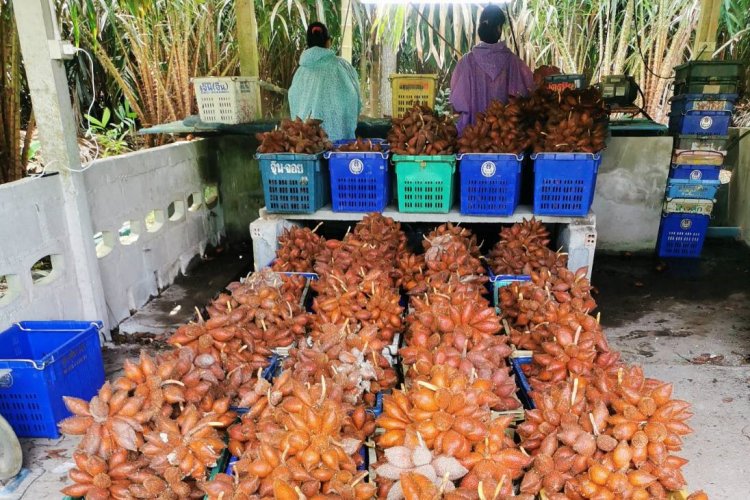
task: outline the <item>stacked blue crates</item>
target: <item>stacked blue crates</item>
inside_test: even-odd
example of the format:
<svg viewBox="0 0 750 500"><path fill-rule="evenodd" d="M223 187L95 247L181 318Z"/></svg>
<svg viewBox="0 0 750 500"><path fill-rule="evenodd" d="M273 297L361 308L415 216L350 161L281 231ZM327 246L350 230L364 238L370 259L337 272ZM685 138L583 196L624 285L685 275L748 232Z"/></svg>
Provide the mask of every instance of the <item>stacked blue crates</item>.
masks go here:
<svg viewBox="0 0 750 500"><path fill-rule="evenodd" d="M720 174L726 153L729 127L736 97L741 67L739 63L720 61L693 61L675 68L675 95L672 99L669 117L669 131L674 137L675 143L665 195L665 201L657 244L657 252L660 257L674 257L695 258L700 256L708 226L715 196L721 184Z"/></svg>

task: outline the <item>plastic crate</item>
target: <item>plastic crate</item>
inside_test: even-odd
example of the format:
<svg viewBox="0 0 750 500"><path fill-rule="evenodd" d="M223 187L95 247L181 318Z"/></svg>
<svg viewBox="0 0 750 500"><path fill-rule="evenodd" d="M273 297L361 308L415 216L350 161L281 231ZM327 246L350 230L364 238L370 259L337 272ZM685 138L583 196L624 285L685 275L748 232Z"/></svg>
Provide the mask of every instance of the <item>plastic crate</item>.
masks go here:
<svg viewBox="0 0 750 500"><path fill-rule="evenodd" d="M586 87L586 80L584 75L580 74L560 74L556 75L552 75L544 77L544 87L550 90L561 92L566 89L580 89Z"/></svg>
<svg viewBox="0 0 750 500"><path fill-rule="evenodd" d="M527 282L531 280L531 277L527 275L495 275L488 267L488 272L489 282L492 288L493 302L494 306L499 309L499 290L504 287L516 282Z"/></svg>
<svg viewBox="0 0 750 500"><path fill-rule="evenodd" d="M515 377L517 388L517 395L525 410L532 410L536 408L535 404L531 395L532 390L527 378L522 369L522 365L531 363L533 358L527 357L511 357L510 360L513 373Z"/></svg>
<svg viewBox="0 0 750 500"><path fill-rule="evenodd" d="M400 212L417 213L448 213L451 208L453 197L453 188L456 157L452 155L434 156L423 156L393 155L393 162L396 170L397 186L398 208Z"/></svg>
<svg viewBox="0 0 750 500"><path fill-rule="evenodd" d="M674 198L663 201L663 213L671 213L690 214L711 216L714 204L713 200L682 198Z"/></svg>
<svg viewBox="0 0 750 500"><path fill-rule="evenodd" d="M433 74L394 74L390 76L392 95L392 116L397 117L402 116L417 103L425 104L431 108L435 106L437 75Z"/></svg>
<svg viewBox="0 0 750 500"><path fill-rule="evenodd" d="M680 114L691 111L722 111L731 113L734 109L734 104L738 96L737 94L687 94L673 97L671 103L671 112L675 114Z"/></svg>
<svg viewBox="0 0 750 500"><path fill-rule="evenodd" d="M695 181L687 179L668 179L666 194L667 199L681 198L690 199L700 199L713 200L721 184L719 180L705 180Z"/></svg>
<svg viewBox="0 0 750 500"><path fill-rule="evenodd" d="M671 214L664 214L661 221L657 243L657 252L660 257L694 258L700 256L709 223L710 217L705 215L673 213Z"/></svg>
<svg viewBox="0 0 750 500"><path fill-rule="evenodd" d="M388 152L345 152L329 151L323 155L329 162L332 208L333 212L382 212L390 201L391 195L391 185L388 173ZM352 141L340 141L336 145L347 143ZM373 141L383 143L382 138Z"/></svg>
<svg viewBox="0 0 750 500"><path fill-rule="evenodd" d="M730 79L699 79L688 82L684 81L676 81L674 95L691 94L710 94L714 95L727 94L738 94L739 84L737 79L728 78Z"/></svg>
<svg viewBox="0 0 750 500"><path fill-rule="evenodd" d="M678 150L674 150L672 157L672 164L676 166L714 166L719 167L724 164L725 154L719 151L706 151Z"/></svg>
<svg viewBox="0 0 750 500"><path fill-rule="evenodd" d="M705 165L674 165L674 163L670 169L669 178L674 179L698 181L717 181L719 178L721 167L719 166Z"/></svg>
<svg viewBox="0 0 750 500"><path fill-rule="evenodd" d="M232 77L208 77L192 78L200 117L201 121L208 123L217 123L234 124L250 122L257 118L258 104L258 89L259 83L257 77L247 77L236 76Z"/></svg>
<svg viewBox="0 0 750 500"><path fill-rule="evenodd" d="M328 171L322 153L312 155L288 153L257 154L262 179L266 208L269 213L313 213L328 203L329 195Z"/></svg>
<svg viewBox="0 0 750 500"><path fill-rule="evenodd" d="M695 60L675 67L675 81L679 82L700 80L711 81L727 79L739 79L742 74L742 64L738 61L727 61Z"/></svg>
<svg viewBox="0 0 750 500"><path fill-rule="evenodd" d="M731 118L731 113L723 111L689 111L682 114L669 113L669 132L672 134L691 134L727 136Z"/></svg>
<svg viewBox="0 0 750 500"><path fill-rule="evenodd" d="M675 139L674 149L679 150L702 151L713 151L726 153L727 149L727 144L729 140L729 136L685 135L678 135Z"/></svg>
<svg viewBox="0 0 750 500"><path fill-rule="evenodd" d="M533 213L537 215L582 216L587 216L593 200L598 169L601 162L601 154L575 153L539 153L531 156L534 161L534 202Z"/></svg>
<svg viewBox="0 0 750 500"><path fill-rule="evenodd" d="M88 400L93 397L104 382L104 371L99 336L100 323L63 321L34 321L16 323L0 334L0 411L19 437L36 437L55 438L60 436L56 423L71 415L64 404L62 396L70 396Z"/></svg>
<svg viewBox="0 0 750 500"><path fill-rule="evenodd" d="M520 199L522 155L506 154L466 154L458 156L460 176L460 210L461 214L480 215L492 215L505 216L512 215L516 208Z"/></svg>

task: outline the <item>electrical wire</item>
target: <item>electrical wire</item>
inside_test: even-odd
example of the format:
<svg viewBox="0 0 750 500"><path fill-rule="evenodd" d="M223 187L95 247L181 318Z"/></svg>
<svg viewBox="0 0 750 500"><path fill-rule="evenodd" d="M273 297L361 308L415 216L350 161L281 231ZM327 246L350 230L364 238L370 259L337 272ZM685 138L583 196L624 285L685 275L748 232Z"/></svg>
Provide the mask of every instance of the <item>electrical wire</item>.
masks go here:
<svg viewBox="0 0 750 500"><path fill-rule="evenodd" d="M91 101L88 107L86 115L86 121L87 127L85 136L93 142L96 148L94 158L78 169L68 167L68 171L76 173L83 173L99 158L100 150L98 142L91 132L91 126L90 117L95 103L96 95L96 87L94 73L94 65L93 58L89 52L79 47L75 47L75 53L82 52L88 57L91 80L92 94ZM46 169L58 161L54 159L49 162L44 164L41 172L29 175L28 178L33 179L37 179L47 176Z"/></svg>
<svg viewBox="0 0 750 500"><path fill-rule="evenodd" d="M638 20L639 17L637 12L635 10L633 18L636 30L636 43L641 60L645 69L654 76L658 78L666 80L670 80L674 78L674 76L670 76L666 77L656 74L648 65L645 59L641 44L641 40L640 36L641 30Z"/></svg>
<svg viewBox="0 0 750 500"><path fill-rule="evenodd" d="M88 108L86 116L87 127L85 136L91 139L96 147L96 151L93 159L89 161L86 165L83 165L81 171L86 169L95 161L99 158L100 151L98 142L91 132L91 124L90 117L95 103L96 95L96 88L93 58L89 52L77 46L74 51L77 53L82 52L88 57L90 65L91 86L92 92L91 101ZM75 169L71 169L71 171L76 171Z"/></svg>

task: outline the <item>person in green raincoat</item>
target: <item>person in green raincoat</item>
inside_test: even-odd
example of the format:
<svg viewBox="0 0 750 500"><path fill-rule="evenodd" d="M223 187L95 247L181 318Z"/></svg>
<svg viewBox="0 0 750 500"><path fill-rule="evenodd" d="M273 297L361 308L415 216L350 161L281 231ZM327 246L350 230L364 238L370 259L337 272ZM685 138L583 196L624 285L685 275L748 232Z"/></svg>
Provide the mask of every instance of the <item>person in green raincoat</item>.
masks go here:
<svg viewBox="0 0 750 500"><path fill-rule="evenodd" d="M307 48L302 54L288 94L291 117L305 119L312 118L322 120L322 126L332 141L355 139L355 131L361 107L358 76L351 64L339 57L330 49L331 39L325 25L315 21L309 25L307 32Z"/></svg>

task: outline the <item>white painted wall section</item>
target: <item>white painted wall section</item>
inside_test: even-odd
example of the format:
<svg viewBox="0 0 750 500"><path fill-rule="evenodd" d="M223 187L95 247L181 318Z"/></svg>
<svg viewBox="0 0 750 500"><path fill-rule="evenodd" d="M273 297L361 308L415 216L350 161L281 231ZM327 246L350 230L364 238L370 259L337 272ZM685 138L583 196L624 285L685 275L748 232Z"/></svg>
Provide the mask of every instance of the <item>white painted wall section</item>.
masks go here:
<svg viewBox="0 0 750 500"><path fill-rule="evenodd" d="M4 294L0 299L0 330L4 330L12 323L23 319L52 320L64 318L73 319L97 319L83 317L83 309L73 270L73 253L70 248L67 225L62 207L63 199L60 175L36 179L27 179L11 183L0 185L0 276L7 280ZM38 260L49 255L53 256L53 270L49 277L33 284L31 268Z"/></svg>
<svg viewBox="0 0 750 500"><path fill-rule="evenodd" d="M192 193L203 193L206 186L201 179L200 167L209 161L213 152L204 141L178 143L97 161L86 171L85 180L91 207L91 215L95 232L113 233L115 242L110 252L98 260L105 291L107 307L113 324L118 324L174 280L196 255L202 255L209 244L217 244L223 229L220 225L221 218L215 215L220 208L209 209L203 201L195 210L189 210L188 199ZM138 229L138 239L130 244L123 244L119 232L125 221ZM157 214L156 225L149 226L145 220L152 212ZM172 202L179 206L173 218L169 219L169 206Z"/></svg>

